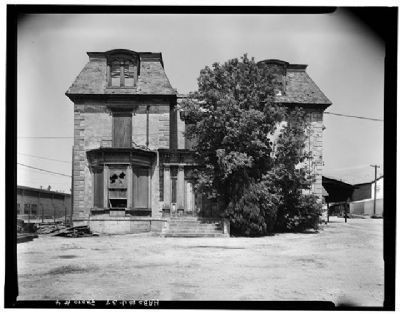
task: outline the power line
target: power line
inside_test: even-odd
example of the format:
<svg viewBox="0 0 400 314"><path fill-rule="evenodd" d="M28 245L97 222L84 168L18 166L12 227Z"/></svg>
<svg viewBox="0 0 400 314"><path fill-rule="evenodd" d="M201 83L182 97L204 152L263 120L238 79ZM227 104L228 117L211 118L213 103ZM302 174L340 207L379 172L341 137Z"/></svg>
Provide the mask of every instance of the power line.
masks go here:
<svg viewBox="0 0 400 314"><path fill-rule="evenodd" d="M370 165L368 164L364 164L362 165L354 166L350 167L340 168L328 168L324 170L328 172L335 171L351 170L353 169L364 169L369 168Z"/></svg>
<svg viewBox="0 0 400 314"><path fill-rule="evenodd" d="M71 177L71 175L68 175L60 173L47 170L40 168L38 168L27 165L20 163L16 163L22 166L24 166L28 168L34 169L45 172L58 175L69 177Z"/></svg>
<svg viewBox="0 0 400 314"><path fill-rule="evenodd" d="M355 118L367 120L383 122L385 120L381 119L371 118L358 116L350 115L341 114L337 113L328 112L324 112L325 114L329 114L339 116Z"/></svg>
<svg viewBox="0 0 400 314"><path fill-rule="evenodd" d="M47 160L60 162L70 164L72 163L69 161L60 160L56 159L49 158L38 156L33 155L24 153L19 153L17 154L22 155L36 158L41 159Z"/></svg>
<svg viewBox="0 0 400 314"><path fill-rule="evenodd" d="M16 138L21 139L72 139L75 137L71 137L55 136L20 136Z"/></svg>
<svg viewBox="0 0 400 314"><path fill-rule="evenodd" d="M34 136L19 136L16 138L21 139L72 139L75 137L71 136ZM135 135L145 135L148 133L142 132L135 132ZM159 134L159 132L150 132L149 135L155 135Z"/></svg>
<svg viewBox="0 0 400 314"><path fill-rule="evenodd" d="M75 137L71 136L19 136L18 139L72 139ZM336 115L337 116L354 118L367 120L374 121L382 122L384 121L383 119L364 117L360 116L343 114L338 113L326 112L325 110L324 114ZM137 133L137 135L143 135L146 133ZM156 133L149 133L152 134L158 134Z"/></svg>

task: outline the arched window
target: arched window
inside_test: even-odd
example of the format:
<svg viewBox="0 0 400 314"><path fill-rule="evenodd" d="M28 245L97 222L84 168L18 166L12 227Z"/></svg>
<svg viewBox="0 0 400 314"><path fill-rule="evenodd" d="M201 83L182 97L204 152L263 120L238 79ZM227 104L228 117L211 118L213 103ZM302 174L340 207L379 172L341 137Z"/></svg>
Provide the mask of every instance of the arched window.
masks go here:
<svg viewBox="0 0 400 314"><path fill-rule="evenodd" d="M108 60L108 87L134 87L137 81L138 63L136 57L128 55L111 55Z"/></svg>

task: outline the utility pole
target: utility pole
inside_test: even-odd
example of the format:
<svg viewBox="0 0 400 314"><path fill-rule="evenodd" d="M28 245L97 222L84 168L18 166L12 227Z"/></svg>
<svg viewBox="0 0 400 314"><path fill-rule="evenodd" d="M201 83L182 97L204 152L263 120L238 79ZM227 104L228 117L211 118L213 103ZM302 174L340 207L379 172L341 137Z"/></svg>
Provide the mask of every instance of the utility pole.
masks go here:
<svg viewBox="0 0 400 314"><path fill-rule="evenodd" d="M374 189L374 201L373 214L375 217L376 213L376 199L377 183L377 168L380 168L380 166L376 165L371 165L369 166L374 167L375 172Z"/></svg>

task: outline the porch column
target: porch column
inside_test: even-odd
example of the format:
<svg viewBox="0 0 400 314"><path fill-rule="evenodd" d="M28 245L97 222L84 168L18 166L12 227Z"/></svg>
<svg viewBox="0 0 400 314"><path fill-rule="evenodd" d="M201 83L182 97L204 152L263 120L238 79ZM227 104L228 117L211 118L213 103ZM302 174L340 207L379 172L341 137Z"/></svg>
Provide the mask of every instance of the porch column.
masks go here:
<svg viewBox="0 0 400 314"><path fill-rule="evenodd" d="M127 209L132 209L132 205L133 195L132 190L133 192L133 172L132 167L130 164L127 168Z"/></svg>
<svg viewBox="0 0 400 314"><path fill-rule="evenodd" d="M176 187L177 193L177 209L184 209L184 195L185 191L184 180L184 167L181 165L178 166L177 183L177 189Z"/></svg>
<svg viewBox="0 0 400 314"><path fill-rule="evenodd" d="M104 201L104 205L103 207L104 209L109 207L108 202L108 189L109 173L109 169L107 165L105 165L104 168L103 172L104 176L103 183L104 192L103 195Z"/></svg>
<svg viewBox="0 0 400 314"><path fill-rule="evenodd" d="M170 206L171 200L171 183L170 170L170 166L168 165L169 166L164 166L164 189L163 193L164 197L164 203Z"/></svg>

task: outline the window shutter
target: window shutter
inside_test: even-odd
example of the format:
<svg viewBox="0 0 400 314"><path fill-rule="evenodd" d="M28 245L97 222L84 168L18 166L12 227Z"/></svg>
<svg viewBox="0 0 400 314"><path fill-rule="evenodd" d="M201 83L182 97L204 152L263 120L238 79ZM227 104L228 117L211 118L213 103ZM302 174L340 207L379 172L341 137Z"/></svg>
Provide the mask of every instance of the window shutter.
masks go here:
<svg viewBox="0 0 400 314"><path fill-rule="evenodd" d="M133 186L134 193L134 207L137 208L149 208L148 200L149 196L149 170L145 168L137 168L136 171L136 179Z"/></svg>
<svg viewBox="0 0 400 314"><path fill-rule="evenodd" d="M94 207L101 208L103 208L104 202L103 203L104 195L104 180L103 169L98 169L94 170Z"/></svg>

